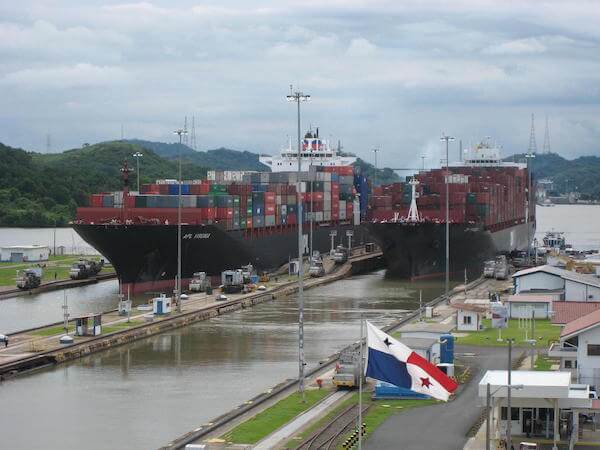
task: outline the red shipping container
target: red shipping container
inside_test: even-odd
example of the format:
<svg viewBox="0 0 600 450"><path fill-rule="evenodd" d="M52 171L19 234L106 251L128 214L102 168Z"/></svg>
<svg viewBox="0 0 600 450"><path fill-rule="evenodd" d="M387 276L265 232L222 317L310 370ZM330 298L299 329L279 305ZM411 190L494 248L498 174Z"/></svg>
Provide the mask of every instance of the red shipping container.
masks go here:
<svg viewBox="0 0 600 450"><path fill-rule="evenodd" d="M98 194L92 194L90 197L90 206L93 207L102 207L102 200L103 196Z"/></svg>
<svg viewBox="0 0 600 450"><path fill-rule="evenodd" d="M135 208L135 196L132 196L130 195L126 197L126 207L129 208Z"/></svg>
<svg viewBox="0 0 600 450"><path fill-rule="evenodd" d="M287 215L287 223L292 225L297 223L297 217L295 213L291 213Z"/></svg>
<svg viewBox="0 0 600 450"><path fill-rule="evenodd" d="M216 208L216 214L215 218L218 219L232 219L233 217L233 208L225 208L219 207L221 208Z"/></svg>
<svg viewBox="0 0 600 450"><path fill-rule="evenodd" d="M275 192L265 192L264 196L265 204L265 205L270 204L275 204L275 196L276 196Z"/></svg>
<svg viewBox="0 0 600 450"><path fill-rule="evenodd" d="M271 215L275 214L275 213L276 208L275 205L266 204L265 207L265 215Z"/></svg>
<svg viewBox="0 0 600 450"><path fill-rule="evenodd" d="M332 209L331 214L332 221L333 220L339 220L339 208L335 210Z"/></svg>

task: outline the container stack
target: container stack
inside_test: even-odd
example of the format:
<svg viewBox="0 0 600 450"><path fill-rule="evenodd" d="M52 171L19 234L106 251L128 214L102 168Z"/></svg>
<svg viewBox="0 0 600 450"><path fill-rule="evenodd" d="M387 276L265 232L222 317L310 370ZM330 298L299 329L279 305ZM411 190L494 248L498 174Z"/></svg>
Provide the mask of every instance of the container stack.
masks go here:
<svg viewBox="0 0 600 450"><path fill-rule="evenodd" d="M220 224L228 230L256 229L296 225L298 221L298 203L296 187L299 180L300 196L304 206L302 219L306 222L311 219L315 222L360 222L360 208L354 183L353 167L311 167L310 172L300 173L300 181L296 172L269 172L210 171L206 180L188 180L181 183L182 209L182 219L185 224ZM155 221L168 224L177 222L177 215L179 186L176 180L157 180L155 184L142 184L139 193L130 193L127 197L127 219L136 222ZM97 217L97 221L108 220L111 213L115 218L122 214L123 192L95 194L90 197L90 208L86 217Z"/></svg>
<svg viewBox="0 0 600 450"><path fill-rule="evenodd" d="M450 222L458 223L478 223L490 227L523 222L525 217L526 201L527 170L514 166L489 167L452 167L448 180L448 195L446 192L445 169L437 169L419 173L416 177L420 183L417 187L417 204L421 217L427 220L445 221L446 195L448 196ZM396 183L374 188L369 205L369 219L376 221L390 220L396 215L406 218L412 197L411 186L406 183Z"/></svg>

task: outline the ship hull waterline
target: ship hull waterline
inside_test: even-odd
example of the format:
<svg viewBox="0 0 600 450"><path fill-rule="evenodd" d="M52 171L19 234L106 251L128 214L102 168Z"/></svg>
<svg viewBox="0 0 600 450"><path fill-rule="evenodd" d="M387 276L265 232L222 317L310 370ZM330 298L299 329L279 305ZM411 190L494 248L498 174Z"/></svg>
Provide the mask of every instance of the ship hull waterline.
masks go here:
<svg viewBox="0 0 600 450"><path fill-rule="evenodd" d="M177 272L177 225L75 224L73 227L79 235L112 263L118 275L121 293L170 292L174 289ZM220 277L221 271L238 268L251 263L258 271L275 269L298 256L297 227L287 227L282 229L238 230L227 231L217 225L182 225L182 286L185 290L195 272L205 272L212 277ZM334 225L314 225L313 249L325 254L330 251L331 243L330 231L337 230L336 244L347 244L346 231L353 231L355 242L363 242L365 238L364 227L347 224ZM308 255L308 224L304 234L305 250Z"/></svg>

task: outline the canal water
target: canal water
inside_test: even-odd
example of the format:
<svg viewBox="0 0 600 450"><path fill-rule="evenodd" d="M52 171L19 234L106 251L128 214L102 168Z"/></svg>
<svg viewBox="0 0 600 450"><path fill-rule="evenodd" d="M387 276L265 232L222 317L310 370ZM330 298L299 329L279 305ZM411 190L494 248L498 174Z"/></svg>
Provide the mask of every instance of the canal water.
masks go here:
<svg viewBox="0 0 600 450"><path fill-rule="evenodd" d="M45 447L68 449L148 449L155 448L225 412L285 379L297 376L297 310L295 297L290 297L229 314L94 355L75 362L4 382L0 386L0 404L4 413L0 422L0 447L15 449L41 448ZM433 298L443 291L442 282L430 281L411 284L385 279L384 270L340 281L305 292L305 352L309 368L358 338L360 314L382 325L400 317L418 304L418 291L422 288L424 300Z"/></svg>

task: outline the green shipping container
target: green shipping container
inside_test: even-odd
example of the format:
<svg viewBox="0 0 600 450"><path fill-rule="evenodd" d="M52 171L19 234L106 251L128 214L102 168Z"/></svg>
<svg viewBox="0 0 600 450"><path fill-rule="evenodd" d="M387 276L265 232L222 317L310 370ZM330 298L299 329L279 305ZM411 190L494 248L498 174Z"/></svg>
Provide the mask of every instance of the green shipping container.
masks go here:
<svg viewBox="0 0 600 450"><path fill-rule="evenodd" d="M225 193L226 195L227 191L227 187L226 185L218 184L212 184L211 183L209 192L218 194Z"/></svg>

